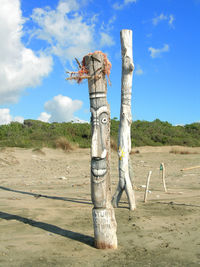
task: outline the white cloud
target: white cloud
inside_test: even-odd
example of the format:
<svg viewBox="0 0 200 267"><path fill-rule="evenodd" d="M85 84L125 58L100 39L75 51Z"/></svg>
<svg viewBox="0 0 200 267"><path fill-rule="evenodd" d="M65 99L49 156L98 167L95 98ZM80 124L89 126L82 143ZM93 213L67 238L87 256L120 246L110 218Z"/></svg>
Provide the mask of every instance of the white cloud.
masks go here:
<svg viewBox="0 0 200 267"><path fill-rule="evenodd" d="M0 109L0 125L8 124L13 121L14 121L18 122L23 123L24 119L23 117L18 116L13 118L10 113L10 110L7 108L3 108L5 109Z"/></svg>
<svg viewBox="0 0 200 267"><path fill-rule="evenodd" d="M13 121L17 122L22 123L24 122L24 118L20 116L15 116L17 117L14 117Z"/></svg>
<svg viewBox="0 0 200 267"><path fill-rule="evenodd" d="M168 22L170 26L173 26L174 17L175 16L171 15L169 17L169 22Z"/></svg>
<svg viewBox="0 0 200 267"><path fill-rule="evenodd" d="M168 44L164 44L163 48L158 49L151 47L148 48L149 52L150 50L150 55L152 58L156 58L161 56L161 54L169 51L169 46Z"/></svg>
<svg viewBox="0 0 200 267"><path fill-rule="evenodd" d="M78 12L80 5L76 0L60 0L56 9L44 8L37 8L33 10L32 19L39 27L34 31L34 35L39 39L45 40L49 44L51 52L60 58L64 63L68 60L72 61L76 55L76 57L81 58L89 52L94 49L96 43L94 39L94 21L92 17L90 23L86 22L86 19L80 14Z"/></svg>
<svg viewBox="0 0 200 267"><path fill-rule="evenodd" d="M73 119L71 122L76 123L90 123L88 121L82 120L78 118Z"/></svg>
<svg viewBox="0 0 200 267"><path fill-rule="evenodd" d="M51 118L51 115L45 112L42 112L38 118L38 120L45 122L49 122L50 116Z"/></svg>
<svg viewBox="0 0 200 267"><path fill-rule="evenodd" d="M52 61L51 57L46 56L43 54L36 55L32 50L25 47L21 40L23 35L23 23L26 21L22 18L22 14L20 8L20 0L1 0L0 19L0 30L1 34L0 51L0 85L1 83L0 92L0 104L16 102L21 94L25 88L35 86L39 84L44 76L47 76L51 70L52 66Z"/></svg>
<svg viewBox="0 0 200 267"><path fill-rule="evenodd" d="M136 65L136 67L135 74L139 76L144 74L144 72L141 67L140 65Z"/></svg>
<svg viewBox="0 0 200 267"><path fill-rule="evenodd" d="M87 3L90 0L59 0L57 7L53 9L49 7L43 8L38 8L34 9L31 17L34 24L34 28L31 32L31 38L37 38L46 41L46 49L37 53L23 45L22 37L30 33L30 27L28 32L24 33L23 26L26 21L22 16L22 12L20 8L20 0L1 0L0 19L0 30L1 34L0 51L0 104L16 103L26 88L36 86L41 83L42 79L51 72L53 63L52 54L58 56L64 63L74 60L74 57L81 58L86 54L97 49L98 46L110 46L114 44L113 39L109 33L116 18L114 15L109 21L108 26L103 29L97 30L94 18L89 19L81 14L82 5Z"/></svg>
<svg viewBox="0 0 200 267"><path fill-rule="evenodd" d="M57 95L59 96L55 96L52 100L46 102L44 106L46 112L41 113L39 118L38 119L40 118L40 120L52 122L67 122L73 120L77 120L79 119L74 116L74 112L78 111L82 106L82 101L78 100L73 100L70 98L66 96L61 95Z"/></svg>
<svg viewBox="0 0 200 267"><path fill-rule="evenodd" d="M115 44L114 40L113 39L111 34L109 33L113 30L114 26L114 22L116 21L116 17L115 15L111 17L105 24L104 20L101 25L100 30L101 32L99 33L100 37L100 42L99 44L101 47L106 46L111 46Z"/></svg>
<svg viewBox="0 0 200 267"><path fill-rule="evenodd" d="M100 46L103 46L101 47L106 46L111 46L115 44L115 43L110 35L104 32L103 32L101 33L100 34L101 37L100 42Z"/></svg>
<svg viewBox="0 0 200 267"><path fill-rule="evenodd" d="M165 15L162 13L158 16L157 16L154 18L152 20L153 25L155 25L155 26L159 24L159 23L163 21L167 21L170 26L173 27L174 16L172 14L168 16L169 15Z"/></svg>
<svg viewBox="0 0 200 267"><path fill-rule="evenodd" d="M138 1L136 0L125 0L121 3L117 2L113 4L113 8L117 10L120 10L127 6L128 4L135 3Z"/></svg>
<svg viewBox="0 0 200 267"><path fill-rule="evenodd" d="M59 12L65 14L65 13L69 13L70 11L74 11L78 10L79 6L79 5L76 0L60 0L59 3L58 7L57 8Z"/></svg>
<svg viewBox="0 0 200 267"><path fill-rule="evenodd" d="M162 13L160 15L152 19L152 23L155 25L156 25L160 22L164 20L168 20L168 17Z"/></svg>
<svg viewBox="0 0 200 267"><path fill-rule="evenodd" d="M101 26L100 29L105 32L111 32L109 31L113 30L114 26L114 22L115 22L117 18L116 15L112 16L108 21L108 22L104 23L106 22L103 21Z"/></svg>
<svg viewBox="0 0 200 267"><path fill-rule="evenodd" d="M5 108L6 109L0 109L0 125L7 124L9 124L12 120L12 118L10 114L10 110Z"/></svg>

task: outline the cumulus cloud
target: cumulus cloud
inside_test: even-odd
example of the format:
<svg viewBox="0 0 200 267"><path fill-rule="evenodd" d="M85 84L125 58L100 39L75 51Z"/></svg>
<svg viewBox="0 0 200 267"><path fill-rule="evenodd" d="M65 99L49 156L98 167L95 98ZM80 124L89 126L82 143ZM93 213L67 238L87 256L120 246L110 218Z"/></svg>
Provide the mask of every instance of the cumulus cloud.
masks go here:
<svg viewBox="0 0 200 267"><path fill-rule="evenodd" d="M174 16L172 14L168 16L169 15L164 15L162 12L160 15L153 18L152 21L153 25L155 25L155 26L159 24L159 23L163 21L167 21L169 25L173 27Z"/></svg>
<svg viewBox="0 0 200 267"><path fill-rule="evenodd" d="M149 52L150 50L150 55L152 58L156 58L161 56L163 52L164 53L169 51L169 46L168 44L164 44L163 48L158 49L151 47L148 48Z"/></svg>
<svg viewBox="0 0 200 267"><path fill-rule="evenodd" d="M9 124L12 120L12 118L10 114L10 110L5 108L6 109L0 109L0 125L7 124Z"/></svg>
<svg viewBox="0 0 200 267"><path fill-rule="evenodd" d="M23 117L18 116L13 118L10 113L10 110L7 108L3 108L5 109L0 109L0 125L8 124L13 121L17 121L18 122L23 123L24 119Z"/></svg>
<svg viewBox="0 0 200 267"><path fill-rule="evenodd" d="M125 0L121 3L117 2L113 4L113 8L117 10L120 10L127 6L128 4L135 3L138 1L136 0Z"/></svg>
<svg viewBox="0 0 200 267"><path fill-rule="evenodd" d="M38 120L45 122L49 122L50 116L51 118L51 115L45 112L42 112L38 118Z"/></svg>
<svg viewBox="0 0 200 267"><path fill-rule="evenodd" d="M47 76L51 70L52 66L52 58L41 53L37 55L30 49L25 47L22 42L23 30L23 25L25 21L22 17L20 6L20 0L1 0L0 19L0 30L1 34L0 51L0 85L1 83L0 92L0 104L4 104L9 103L16 102L21 94L25 88L35 86L39 84L44 76Z"/></svg>
<svg viewBox="0 0 200 267"><path fill-rule="evenodd" d="M80 109L81 109L83 103L79 100L73 100L70 98L66 96L61 95L57 95L59 96L55 96L52 100L47 101L44 106L46 112L42 112L40 115L39 119L43 121L50 122L68 122L73 120L77 120L79 119L74 116L74 113Z"/></svg>
<svg viewBox="0 0 200 267"><path fill-rule="evenodd" d="M42 79L49 74L52 69L53 63L52 56L53 54L59 57L63 63L74 60L75 56L79 58L91 51L96 50L98 46L112 46L114 42L109 32L116 17L111 18L108 23L109 27L100 28L97 32L96 25L97 21L93 18L89 19L81 11L82 5L89 1L83 0L59 0L55 9L49 7L43 8L35 8L29 21L33 23L33 29L25 33L23 27L26 21L22 16L20 5L21 0L1 0L0 19L0 30L1 34L0 51L0 104L16 103L26 88L36 86L41 83ZM22 40L23 36L29 34L30 40L37 38L47 42L44 51L36 52L25 46Z"/></svg>
<svg viewBox="0 0 200 267"><path fill-rule="evenodd" d="M17 117L14 117L13 121L17 122L22 123L24 122L24 118L20 116L15 116Z"/></svg>
<svg viewBox="0 0 200 267"><path fill-rule="evenodd" d="M60 0L56 9L52 9L48 7L44 8L37 8L33 10L32 19L34 23L36 23L38 28L32 33L38 38L46 41L49 45L51 52L60 58L64 63L68 60L73 60L75 56L80 58L94 48L95 41L94 40L94 28L93 19L91 19L90 23L86 22L86 19L80 14L78 12L80 5L76 0Z"/></svg>

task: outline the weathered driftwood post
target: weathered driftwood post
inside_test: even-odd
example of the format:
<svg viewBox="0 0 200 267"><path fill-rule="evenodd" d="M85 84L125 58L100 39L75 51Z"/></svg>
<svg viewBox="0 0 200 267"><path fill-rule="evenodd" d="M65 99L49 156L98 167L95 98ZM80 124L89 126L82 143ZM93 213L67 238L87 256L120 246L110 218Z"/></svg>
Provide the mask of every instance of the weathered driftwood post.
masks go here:
<svg viewBox="0 0 200 267"><path fill-rule="evenodd" d="M164 163L161 163L160 168L160 169L162 172L162 180L165 193L166 192L167 192L166 184L165 179L165 167Z"/></svg>
<svg viewBox="0 0 200 267"><path fill-rule="evenodd" d="M111 66L111 65L106 56L101 52L95 52L84 57L84 63L90 77L88 80L90 103L92 133L91 156L91 194L94 207L92 212L94 229L95 246L96 248L105 249L109 248L113 249L117 249L117 243L116 228L117 226L115 218L114 210L111 204L111 194L110 169L110 109L107 100L107 83L105 75Z"/></svg>
<svg viewBox="0 0 200 267"><path fill-rule="evenodd" d="M129 166L129 154L131 151L131 125L132 121L131 106L132 84L132 76L134 68L132 53L132 30L122 30L120 33L121 43L122 65L121 93L121 101L120 122L118 140L119 169L119 180L117 188L112 200L113 207L117 207L124 189L128 198L130 211L136 209L135 198L134 193L130 177Z"/></svg>
<svg viewBox="0 0 200 267"><path fill-rule="evenodd" d="M147 178L145 191L144 198L144 202L146 202L147 198L147 196L149 188L150 176L151 178L152 171L149 171Z"/></svg>
<svg viewBox="0 0 200 267"><path fill-rule="evenodd" d="M200 168L200 166L192 166L194 167L190 167L181 169L181 171L185 171L194 169L199 168Z"/></svg>

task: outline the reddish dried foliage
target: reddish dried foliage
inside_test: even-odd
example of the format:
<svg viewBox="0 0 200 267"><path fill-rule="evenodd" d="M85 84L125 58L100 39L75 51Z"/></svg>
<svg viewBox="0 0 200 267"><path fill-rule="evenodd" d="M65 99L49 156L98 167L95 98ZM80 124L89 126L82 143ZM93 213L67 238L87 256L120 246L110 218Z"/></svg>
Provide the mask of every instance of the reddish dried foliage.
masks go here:
<svg viewBox="0 0 200 267"><path fill-rule="evenodd" d="M109 77L111 70L112 65L111 64L107 57L107 55L101 51L95 51L94 53L90 53L87 55L92 55L96 53L102 54L104 58L104 68L103 73Z"/></svg>
<svg viewBox="0 0 200 267"><path fill-rule="evenodd" d="M90 53L86 56L90 55L94 55L92 54L98 53L102 54L104 58L104 69L102 71L104 75L107 75L109 84L110 84L110 80L109 77L111 70L111 66L112 66L106 55L106 54L102 53L104 52L98 51L93 52L95 53ZM81 83L84 77L88 75L88 71L85 65L85 55L82 61L80 70L76 73L71 74L71 76L75 74L76 76L77 83Z"/></svg>
<svg viewBox="0 0 200 267"><path fill-rule="evenodd" d="M85 65L85 56L82 61L81 69L78 71L78 77L77 82L80 83L82 82L82 76L89 74L88 73L88 71Z"/></svg>

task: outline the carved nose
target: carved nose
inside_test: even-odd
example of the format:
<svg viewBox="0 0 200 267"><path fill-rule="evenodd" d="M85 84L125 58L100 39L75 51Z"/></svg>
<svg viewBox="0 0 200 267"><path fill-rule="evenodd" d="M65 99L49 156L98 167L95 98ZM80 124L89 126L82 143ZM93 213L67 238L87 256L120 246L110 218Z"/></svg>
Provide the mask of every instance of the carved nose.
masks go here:
<svg viewBox="0 0 200 267"><path fill-rule="evenodd" d="M104 146L102 138L100 131L100 128L96 125L94 125L92 137L92 139L91 154L92 158L102 159L106 157L107 153L107 151Z"/></svg>

